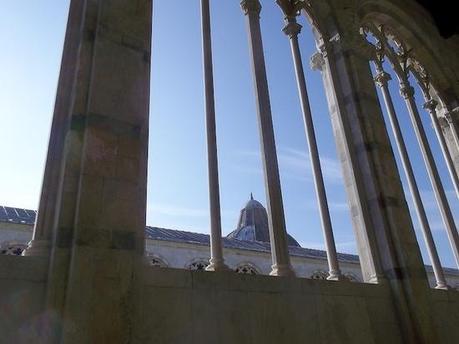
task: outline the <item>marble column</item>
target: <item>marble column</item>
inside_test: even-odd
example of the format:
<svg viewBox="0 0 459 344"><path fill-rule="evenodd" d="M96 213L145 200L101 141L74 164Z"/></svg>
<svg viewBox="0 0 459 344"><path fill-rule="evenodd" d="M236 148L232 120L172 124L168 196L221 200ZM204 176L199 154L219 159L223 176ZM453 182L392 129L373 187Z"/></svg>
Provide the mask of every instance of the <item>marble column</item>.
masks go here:
<svg viewBox="0 0 459 344"><path fill-rule="evenodd" d="M350 27L340 36L324 43L321 53L314 55L313 62L322 71L338 153L343 169L345 185L349 200L362 272L365 281L388 284L398 314L404 342L413 344L434 342L438 341L431 324L429 298L431 294L427 276L398 171L369 65L370 57L357 45L361 36Z"/></svg>
<svg viewBox="0 0 459 344"><path fill-rule="evenodd" d="M66 138L63 151L62 184L57 199L53 241L46 287L45 312L47 321L57 320L49 325L53 330L47 343L82 343L133 342L132 331L135 324L136 297L142 277L146 207L150 73L152 0L118 1L95 0L89 1L72 0L71 12L76 4L81 4L81 11L72 14L79 18L69 22L69 30L77 30L80 41L66 42L64 49L78 43L76 59L77 70L67 109L71 124L60 134Z"/></svg>
<svg viewBox="0 0 459 344"><path fill-rule="evenodd" d="M459 136L458 132L459 130L459 126L457 118L459 117L459 107L454 108L454 109L444 112L444 118L445 116L450 131L453 138L452 142L449 144L453 145L454 148L457 152L459 149ZM459 162L454 159L455 161L455 168L457 173L459 173Z"/></svg>
<svg viewBox="0 0 459 344"><path fill-rule="evenodd" d="M203 61L203 68L205 103L207 146L208 174L211 234L210 232L210 248L211 254L210 263L206 270L211 271L227 270L229 268L224 264L222 245L221 215L219 189L218 160L217 149L216 130L213 73L211 35L211 26L209 0L201 0L201 19L202 27Z"/></svg>
<svg viewBox="0 0 459 344"><path fill-rule="evenodd" d="M305 129L311 162L316 195L318 202L322 228L324 237L329 269L329 275L327 279L332 280L338 280L343 279L339 266L336 248L332 226L324 183L314 127L309 100L300 50L298 40L298 35L301 31L302 26L297 23L294 15L287 15L285 19L286 24L282 31L289 37L295 70Z"/></svg>
<svg viewBox="0 0 459 344"><path fill-rule="evenodd" d="M363 180L363 176L358 165L358 160L355 151L352 147L351 139L352 135L349 126L340 115L341 109L345 109L343 105L340 106L341 101L334 85L339 82L334 70L334 59L329 56L326 48L322 46L320 51L312 55L310 62L310 66L313 70L320 71L322 76L334 133L338 154L341 161L346 191L348 195L349 204L360 259L360 264L364 281L368 283L380 283L384 280L383 271L381 266L375 234L373 228L372 219L365 196L365 192Z"/></svg>
<svg viewBox="0 0 459 344"><path fill-rule="evenodd" d="M388 82L392 77L382 69L382 61L376 61L376 67L377 74L375 77L376 84L380 87L395 139L399 153L406 176L410 192L412 196L415 208L431 262L436 280L436 289L446 289L448 288L436 247L419 191L403 136L389 89Z"/></svg>
<svg viewBox="0 0 459 344"><path fill-rule="evenodd" d="M438 117L437 111L436 110L438 103L436 100L432 99L428 93L426 93L425 98L426 102L424 103L423 107L429 112L436 135L442 151L443 156L446 162L447 166L457 197L459 198L459 181L457 173L446 143Z"/></svg>
<svg viewBox="0 0 459 344"><path fill-rule="evenodd" d="M273 263L271 275L286 276L293 276L294 272L290 263L287 234L286 230L280 181L276 149L269 94L262 40L259 15L261 10L261 3L257 0L241 0L241 7L246 17L248 32L249 44L256 100L256 104L260 136L266 193L267 193L267 208L270 234L271 250Z"/></svg>
<svg viewBox="0 0 459 344"><path fill-rule="evenodd" d="M78 50L82 37L80 30L82 22L82 12L84 8L84 2L80 1L71 1L69 10L69 14L61 65L56 98L47 154L40 198L38 210L34 228L33 237L23 255L30 256L48 256L50 253L54 222L57 212L57 207L62 179L62 172L65 136L65 132L67 131L70 123L70 115L69 108L72 101L73 90L77 71L77 66Z"/></svg>
<svg viewBox="0 0 459 344"><path fill-rule="evenodd" d="M399 75L400 81L400 92L405 100L411 120L422 154L426 167L434 192L440 211L443 221L445 225L450 243L455 257L456 263L459 267L459 236L446 196L443 186L441 182L432 152L429 145L417 107L414 96L414 89L409 83L407 75Z"/></svg>

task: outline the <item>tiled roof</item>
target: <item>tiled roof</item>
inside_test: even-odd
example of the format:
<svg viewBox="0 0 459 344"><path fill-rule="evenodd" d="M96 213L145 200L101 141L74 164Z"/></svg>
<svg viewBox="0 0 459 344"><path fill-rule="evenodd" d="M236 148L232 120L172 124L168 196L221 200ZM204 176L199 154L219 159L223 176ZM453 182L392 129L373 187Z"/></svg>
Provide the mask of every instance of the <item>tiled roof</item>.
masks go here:
<svg viewBox="0 0 459 344"><path fill-rule="evenodd" d="M146 236L148 239L173 242L177 242L204 245L209 245L210 240L209 235L205 234L176 230L147 226L146 229ZM36 211L25 209L0 206L0 222L6 222L11 223L33 225L36 217ZM223 238L223 244L225 248L240 249L270 253L270 244L265 242L255 241L247 241L230 238ZM289 246L290 255L295 256L314 258L321 258L326 259L326 255L325 251L299 247ZM340 261L358 262L358 256L349 254L341 254L340 252L339 257Z"/></svg>
<svg viewBox="0 0 459 344"><path fill-rule="evenodd" d="M20 224L25 224L32 225L35 223L36 211L32 210L2 206L0 206L0 222L4 222Z"/></svg>
<svg viewBox="0 0 459 344"><path fill-rule="evenodd" d="M146 237L153 240L168 241L204 245L209 245L210 240L209 235L205 234L182 231L148 226L146 229ZM223 247L228 248L240 249L270 253L270 244L268 243L256 241L246 241L224 237L223 240ZM290 255L311 258L321 258L326 259L326 253L325 251L299 247L291 246L289 248ZM356 255L338 253L338 257L340 261L354 262L358 262L360 258Z"/></svg>

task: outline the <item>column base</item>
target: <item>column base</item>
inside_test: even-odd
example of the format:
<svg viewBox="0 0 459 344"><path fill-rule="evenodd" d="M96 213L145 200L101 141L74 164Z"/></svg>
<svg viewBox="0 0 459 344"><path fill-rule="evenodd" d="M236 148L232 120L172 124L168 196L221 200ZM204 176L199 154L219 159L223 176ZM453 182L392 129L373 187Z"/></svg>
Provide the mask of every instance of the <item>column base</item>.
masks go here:
<svg viewBox="0 0 459 344"><path fill-rule="evenodd" d="M23 251L22 256L40 256L45 257L49 256L51 247L51 244L49 240L32 240L28 243L28 247Z"/></svg>
<svg viewBox="0 0 459 344"><path fill-rule="evenodd" d="M215 259L211 258L209 262L210 263L206 268L205 270L208 271L218 272L219 271L230 271L231 269L225 264L223 259Z"/></svg>
<svg viewBox="0 0 459 344"><path fill-rule="evenodd" d="M276 264L272 265L272 270L269 275L274 276L281 276L294 277L295 275L295 273L291 266L292 265L279 265Z"/></svg>
<svg viewBox="0 0 459 344"><path fill-rule="evenodd" d="M441 290L452 290L452 288L446 284L440 284L436 283L438 284L434 287L434 289Z"/></svg>
<svg viewBox="0 0 459 344"><path fill-rule="evenodd" d="M329 277L328 275L327 280L332 281L344 281L348 279L343 275L342 275L341 271L337 270L338 271L329 271Z"/></svg>

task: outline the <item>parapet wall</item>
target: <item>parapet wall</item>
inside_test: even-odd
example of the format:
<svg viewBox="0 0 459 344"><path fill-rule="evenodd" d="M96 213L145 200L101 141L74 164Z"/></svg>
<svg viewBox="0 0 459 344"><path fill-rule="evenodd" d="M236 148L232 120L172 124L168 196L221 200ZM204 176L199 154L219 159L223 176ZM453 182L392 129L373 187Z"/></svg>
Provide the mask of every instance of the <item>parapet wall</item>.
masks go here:
<svg viewBox="0 0 459 344"><path fill-rule="evenodd" d="M404 343L398 320L388 286L291 278L237 275L233 273L207 273L168 269L145 268L145 279L141 297L140 319L135 332L136 343L181 343L185 344L222 343L286 343L290 344L303 343L376 343ZM443 317L450 318L459 298L458 293L433 290L432 300L437 313L443 313L440 317L434 316L436 324L441 332L442 343L459 343L459 332L456 325L458 319L445 321Z"/></svg>
<svg viewBox="0 0 459 344"><path fill-rule="evenodd" d="M130 305L133 315L132 343L178 344L202 344L289 343L340 343L391 344L404 343L397 315L388 286L345 282L336 282L295 278L243 275L232 273L212 273L150 267L144 267L142 271L143 281L138 292L132 299L138 300L138 306ZM0 330L2 343L47 343L55 320L49 312L44 310L45 290L46 260L33 257L0 256ZM431 290L432 319L441 343L459 343L459 293L453 291Z"/></svg>

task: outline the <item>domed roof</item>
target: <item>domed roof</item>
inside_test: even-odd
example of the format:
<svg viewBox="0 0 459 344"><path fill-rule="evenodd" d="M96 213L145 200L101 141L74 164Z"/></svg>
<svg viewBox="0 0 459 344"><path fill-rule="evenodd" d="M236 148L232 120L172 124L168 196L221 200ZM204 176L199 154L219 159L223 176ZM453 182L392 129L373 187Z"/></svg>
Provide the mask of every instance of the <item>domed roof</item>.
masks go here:
<svg viewBox="0 0 459 344"><path fill-rule="evenodd" d="M229 238L247 241L251 241L270 242L268 218L266 210L262 204L253 198L251 193L250 199L240 213L238 224L236 229L227 236ZM288 234L288 245L300 247L297 241Z"/></svg>
<svg viewBox="0 0 459 344"><path fill-rule="evenodd" d="M250 198L251 199L247 202L245 207L243 208L246 209L260 208L264 209L264 206L258 201L253 198L253 194L251 192Z"/></svg>

